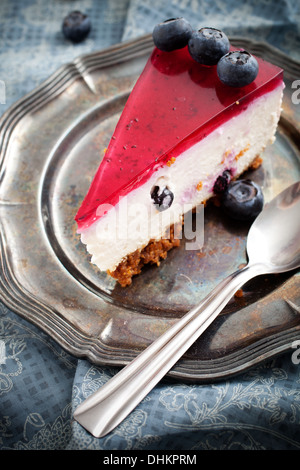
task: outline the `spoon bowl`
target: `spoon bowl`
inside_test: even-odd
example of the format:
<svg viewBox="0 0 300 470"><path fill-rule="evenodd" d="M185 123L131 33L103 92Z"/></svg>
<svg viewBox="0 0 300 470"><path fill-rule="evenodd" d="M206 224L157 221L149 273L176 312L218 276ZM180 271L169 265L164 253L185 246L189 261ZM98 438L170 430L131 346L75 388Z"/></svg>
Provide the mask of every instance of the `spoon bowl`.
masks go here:
<svg viewBox="0 0 300 470"><path fill-rule="evenodd" d="M249 264L263 264L265 273L274 273L285 272L297 268L300 264L300 182L297 182L283 191L269 203L265 205L264 209L257 217L249 230L247 242L247 251L249 259Z"/></svg>

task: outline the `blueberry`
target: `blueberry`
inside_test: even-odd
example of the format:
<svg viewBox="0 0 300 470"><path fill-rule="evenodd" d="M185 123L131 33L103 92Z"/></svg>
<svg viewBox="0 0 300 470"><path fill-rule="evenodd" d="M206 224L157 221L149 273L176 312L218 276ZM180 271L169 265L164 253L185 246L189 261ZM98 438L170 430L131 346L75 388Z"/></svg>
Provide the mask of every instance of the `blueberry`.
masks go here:
<svg viewBox="0 0 300 470"><path fill-rule="evenodd" d="M154 203L159 211L161 212L169 208L172 204L174 198L174 194L166 187L161 190L160 190L159 186L155 186L151 192L151 198L153 199Z"/></svg>
<svg viewBox="0 0 300 470"><path fill-rule="evenodd" d="M172 18L167 20L162 23L157 24L154 28L153 33L153 40L156 47L161 50L168 52L185 47L192 33L192 28L190 24L183 18Z"/></svg>
<svg viewBox="0 0 300 470"><path fill-rule="evenodd" d="M217 29L205 27L193 32L191 37L188 42L188 46L189 52L192 58L199 63L205 65L214 65L218 63L219 59L223 56L228 53L230 46L229 40L225 34L221 31Z"/></svg>
<svg viewBox="0 0 300 470"><path fill-rule="evenodd" d="M264 202L263 194L259 185L250 180L238 180L230 183L223 196L222 202L222 206L227 214L233 218L239 220L253 220L261 212Z"/></svg>
<svg viewBox="0 0 300 470"><path fill-rule="evenodd" d="M222 194L226 191L231 180L231 173L229 170L225 170L222 175L218 176L214 184L213 191L216 194Z"/></svg>
<svg viewBox="0 0 300 470"><path fill-rule="evenodd" d="M62 28L63 33L65 37L75 43L78 43L84 40L88 35L90 31L91 27L91 22L88 16L84 14L79 11L73 11L66 16L63 21Z"/></svg>
<svg viewBox="0 0 300 470"><path fill-rule="evenodd" d="M227 54L220 59L217 65L217 73L221 81L225 84L229 86L236 87L242 87L247 85L253 82L257 76L259 67L256 58L246 51L232 51Z"/></svg>

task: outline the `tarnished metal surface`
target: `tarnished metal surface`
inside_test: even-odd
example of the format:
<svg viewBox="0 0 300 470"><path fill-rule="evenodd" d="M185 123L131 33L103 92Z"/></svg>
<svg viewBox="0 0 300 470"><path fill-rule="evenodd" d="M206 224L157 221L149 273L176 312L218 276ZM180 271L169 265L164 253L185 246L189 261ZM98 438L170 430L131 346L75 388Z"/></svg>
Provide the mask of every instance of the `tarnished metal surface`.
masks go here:
<svg viewBox="0 0 300 470"><path fill-rule="evenodd" d="M92 265L76 231L74 216L87 190L129 93L144 65L152 46L151 38L147 36L138 40L85 56L61 68L43 84L12 107L1 119L0 190L1 257L0 296L8 306L41 328L73 354L88 358L94 363L121 365L126 363L210 291L217 282L246 262L245 241L249 226L230 222L222 217L219 209L211 205L205 208L205 244L200 252L184 250L184 245L171 251L160 267L146 267L129 288L122 288ZM233 299L220 316L169 374L175 377L197 380L212 380L231 375L267 358L291 348L293 340L300 337L300 281L298 272L282 275L261 277L248 283L243 290L243 296ZM285 68L284 108L275 143L265 151L263 167L249 175L262 185L266 200L270 199L291 183L300 179L300 162L299 105L292 103L292 81L300 76L300 66L268 46L240 39L237 43Z"/></svg>

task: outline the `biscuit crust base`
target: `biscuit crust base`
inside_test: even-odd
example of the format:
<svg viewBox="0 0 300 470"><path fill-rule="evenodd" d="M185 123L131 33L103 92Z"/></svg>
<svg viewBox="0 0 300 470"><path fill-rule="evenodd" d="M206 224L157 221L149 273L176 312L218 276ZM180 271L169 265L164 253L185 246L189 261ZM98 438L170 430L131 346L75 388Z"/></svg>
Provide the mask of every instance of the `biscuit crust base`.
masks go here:
<svg viewBox="0 0 300 470"><path fill-rule="evenodd" d="M140 273L144 265L149 264L153 264L160 265L160 260L166 258L169 250L180 245L180 239L175 236L174 226L171 226L169 233L169 238L163 238L159 240L152 240L142 249L134 252L126 257L126 259L121 262L114 271L108 271L108 274L119 282L122 287L126 287L132 283L132 277Z"/></svg>

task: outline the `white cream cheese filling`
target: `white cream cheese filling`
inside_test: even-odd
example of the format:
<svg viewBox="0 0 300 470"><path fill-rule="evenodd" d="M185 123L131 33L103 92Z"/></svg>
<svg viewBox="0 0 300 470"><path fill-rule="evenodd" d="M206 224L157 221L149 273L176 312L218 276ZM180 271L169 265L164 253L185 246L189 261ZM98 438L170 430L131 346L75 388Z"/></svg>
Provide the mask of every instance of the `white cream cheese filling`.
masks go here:
<svg viewBox="0 0 300 470"><path fill-rule="evenodd" d="M213 188L216 178L229 168L235 177L243 173L262 152L266 146L273 142L281 110L282 92L283 86L277 88L256 99L245 110L225 123L202 140L178 156L174 162L154 172L148 181L127 195L114 207L99 207L100 212L109 209L106 214L81 233L81 240L86 246L88 252L92 255L91 262L97 265L101 271L114 270L127 255L145 247L152 240L160 240L172 224L181 222L183 214L213 196ZM150 195L154 186L167 187L174 193L174 199L172 205L166 210L162 212L158 211Z"/></svg>

